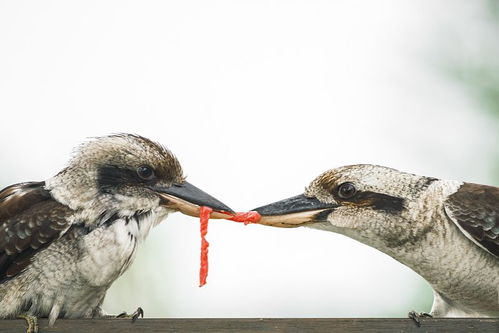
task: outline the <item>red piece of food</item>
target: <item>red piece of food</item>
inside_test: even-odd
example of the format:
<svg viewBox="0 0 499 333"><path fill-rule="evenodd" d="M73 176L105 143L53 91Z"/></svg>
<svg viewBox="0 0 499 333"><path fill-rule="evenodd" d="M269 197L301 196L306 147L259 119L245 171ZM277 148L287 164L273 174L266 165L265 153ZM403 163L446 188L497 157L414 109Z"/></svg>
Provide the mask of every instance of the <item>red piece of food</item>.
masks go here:
<svg viewBox="0 0 499 333"><path fill-rule="evenodd" d="M235 213L232 217L227 219L237 222L242 222L246 225L250 223L256 223L261 219L261 215L258 212L254 211L251 211L247 212L243 212Z"/></svg>
<svg viewBox="0 0 499 333"><path fill-rule="evenodd" d="M210 207L202 206L200 208L200 223L201 243L200 266L200 271L199 275L200 279L200 283L199 286L201 287L206 284L206 281L208 273L208 250L209 244L205 237L207 235L208 227L208 223L212 210Z"/></svg>
<svg viewBox="0 0 499 333"><path fill-rule="evenodd" d="M200 259L199 286L201 287L205 285L206 283L208 272L208 250L209 244L206 237L208 230L208 224L211 212L213 211L211 207L201 206L199 211L200 221L201 247ZM257 223L261 218L260 214L255 211L250 211L248 212L242 212L229 215L232 216L227 219L237 222L242 222L246 225L250 223Z"/></svg>

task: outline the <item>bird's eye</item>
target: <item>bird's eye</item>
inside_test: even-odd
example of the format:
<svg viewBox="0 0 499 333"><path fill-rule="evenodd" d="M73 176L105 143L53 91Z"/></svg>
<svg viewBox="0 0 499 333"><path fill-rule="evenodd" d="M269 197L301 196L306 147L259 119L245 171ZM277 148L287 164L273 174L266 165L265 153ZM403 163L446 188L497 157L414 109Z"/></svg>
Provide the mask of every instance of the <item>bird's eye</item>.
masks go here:
<svg viewBox="0 0 499 333"><path fill-rule="evenodd" d="M353 197L357 192L357 191L355 187L352 183L348 182L339 185L337 192L339 197L343 199L349 199Z"/></svg>
<svg viewBox="0 0 499 333"><path fill-rule="evenodd" d="M141 166L137 168L137 174L141 179L146 180L150 180L154 178L155 176L154 170L151 167L147 166Z"/></svg>

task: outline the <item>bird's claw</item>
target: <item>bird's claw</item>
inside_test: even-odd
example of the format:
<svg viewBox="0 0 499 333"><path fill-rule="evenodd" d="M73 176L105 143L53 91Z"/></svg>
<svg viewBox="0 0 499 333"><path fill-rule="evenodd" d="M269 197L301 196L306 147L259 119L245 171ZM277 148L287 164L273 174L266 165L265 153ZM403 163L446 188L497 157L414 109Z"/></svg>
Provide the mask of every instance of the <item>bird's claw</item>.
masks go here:
<svg viewBox="0 0 499 333"><path fill-rule="evenodd" d="M130 315L127 314L127 312L123 312L117 315L116 318L131 318L132 320L132 322L134 322L140 317L144 318L144 312L142 308L138 306L137 310Z"/></svg>
<svg viewBox="0 0 499 333"><path fill-rule="evenodd" d="M19 319L23 319L27 322L27 326L26 333L38 333L38 321L37 317L32 315L26 314L21 314L17 316Z"/></svg>
<svg viewBox="0 0 499 333"><path fill-rule="evenodd" d="M433 318L433 316L431 314L423 312L417 313L419 312L414 311L410 311L408 314L408 317L414 321L417 326L417 327L421 327L421 323L420 319L423 318Z"/></svg>
<svg viewBox="0 0 499 333"><path fill-rule="evenodd" d="M132 314L132 322L135 322L139 317L143 318L144 316L144 312L142 308L140 307L138 307L136 311Z"/></svg>

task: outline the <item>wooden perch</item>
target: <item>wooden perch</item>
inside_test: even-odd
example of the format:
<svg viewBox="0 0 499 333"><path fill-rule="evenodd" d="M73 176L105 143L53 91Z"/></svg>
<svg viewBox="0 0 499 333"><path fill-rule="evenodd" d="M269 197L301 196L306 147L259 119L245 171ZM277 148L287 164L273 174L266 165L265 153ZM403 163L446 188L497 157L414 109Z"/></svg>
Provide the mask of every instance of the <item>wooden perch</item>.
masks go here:
<svg viewBox="0 0 499 333"><path fill-rule="evenodd" d="M67 333L91 333L118 332L122 333L141 332L218 332L294 332L363 333L381 332L386 333L425 333L430 332L475 333L499 333L499 318L489 319L442 318L438 319L426 318L422 319L421 327L417 327L411 319L390 319L378 318L374 319L352 318L340 318L328 319L324 318L274 319L256 319L248 318L240 319L208 318L206 319L140 319L133 323L128 319L58 319L54 327L48 328L47 319L40 319L40 333L62 332ZM25 320L0 320L0 333L24 332L26 327Z"/></svg>

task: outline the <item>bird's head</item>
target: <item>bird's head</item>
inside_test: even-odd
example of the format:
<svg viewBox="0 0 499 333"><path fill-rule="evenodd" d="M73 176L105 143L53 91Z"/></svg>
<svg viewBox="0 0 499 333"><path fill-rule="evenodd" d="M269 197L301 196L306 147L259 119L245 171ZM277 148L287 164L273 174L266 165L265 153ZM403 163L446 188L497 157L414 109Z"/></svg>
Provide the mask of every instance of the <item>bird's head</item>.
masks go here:
<svg viewBox="0 0 499 333"><path fill-rule="evenodd" d="M46 182L46 187L55 199L76 210L83 210L89 213L100 214L104 212L118 212L122 215L131 215L137 212L145 212L161 209L165 214L169 211L180 211L191 216L199 216L199 206L207 206L213 209L212 217L217 218L227 217L225 214L219 214L215 212L232 212L229 207L186 181L179 162L171 152L159 144L140 136L128 134L119 134L94 139L80 146L75 153L67 168Z"/></svg>
<svg viewBox="0 0 499 333"><path fill-rule="evenodd" d="M280 227L295 227L304 225L316 228L338 232L372 245L376 242L382 241L387 246L395 246L410 227L411 213L410 206L417 204L417 200L429 185L437 179L405 173L386 167L365 164L346 166L330 170L325 172L312 181L303 194L254 209L262 215L259 224Z"/></svg>

